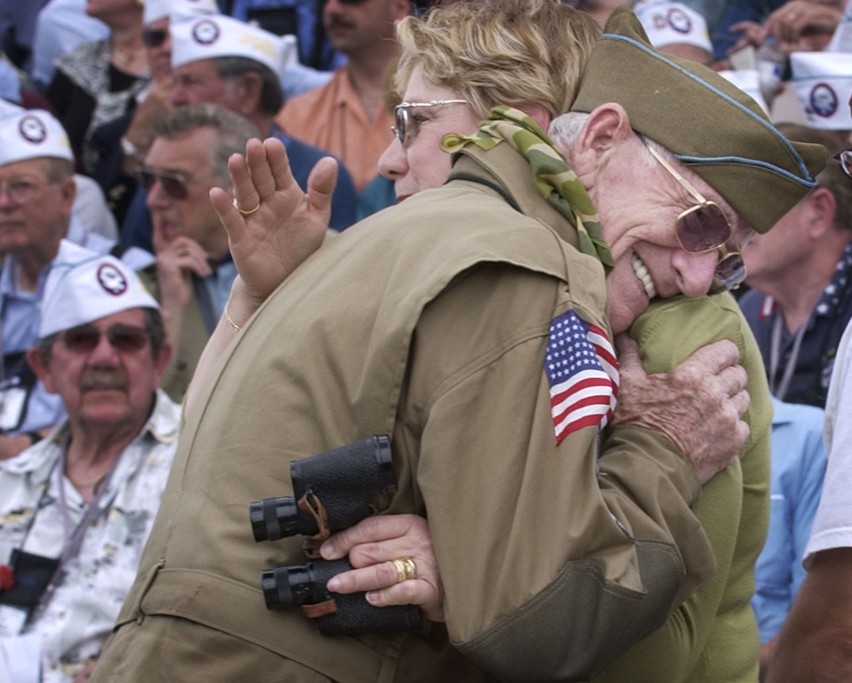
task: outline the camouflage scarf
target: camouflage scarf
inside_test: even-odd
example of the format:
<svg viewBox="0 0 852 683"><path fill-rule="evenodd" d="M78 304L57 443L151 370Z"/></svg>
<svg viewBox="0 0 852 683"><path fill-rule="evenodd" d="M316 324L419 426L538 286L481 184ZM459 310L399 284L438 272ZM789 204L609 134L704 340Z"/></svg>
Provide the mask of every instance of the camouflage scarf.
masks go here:
<svg viewBox="0 0 852 683"><path fill-rule="evenodd" d="M445 151L453 153L472 143L485 150L491 149L504 140L528 160L533 174L533 183L540 195L577 230L581 252L598 258L609 274L614 264L610 249L602 234L597 211L581 182L547 135L534 121L518 110L503 106L499 106L492 109L488 118L482 122L478 131L471 135L450 134L443 137L441 145Z"/></svg>

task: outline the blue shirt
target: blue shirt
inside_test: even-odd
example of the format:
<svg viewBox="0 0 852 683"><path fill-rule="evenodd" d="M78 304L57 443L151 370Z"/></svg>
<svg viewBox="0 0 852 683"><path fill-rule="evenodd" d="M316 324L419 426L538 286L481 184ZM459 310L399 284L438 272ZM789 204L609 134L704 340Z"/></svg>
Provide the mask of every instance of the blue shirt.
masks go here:
<svg viewBox="0 0 852 683"><path fill-rule="evenodd" d="M18 434L54 426L65 416L63 405L58 395L48 393L29 368L23 353L37 342L42 298L45 284L50 269L54 264L73 263L95 256L94 252L62 239L55 259L40 273L37 290L33 292L20 291L17 285L17 265L12 255L7 255L3 262L0 274L0 305L2 326L3 372L0 384L0 425L7 434Z"/></svg>
<svg viewBox="0 0 852 683"><path fill-rule="evenodd" d="M755 594L751 602L758 620L761 644L765 643L776 636L806 575L802 561L820 497L826 464L826 458L822 435L824 411L816 407L784 403L773 398L774 413L771 438L770 523L766 542L755 566Z"/></svg>
<svg viewBox="0 0 852 683"><path fill-rule="evenodd" d="M852 242L838 263L831 281L823 292L806 326L788 392L778 397L790 403L803 403L824 408L832 369L840 340L848 322L852 319ZM739 303L754 334L767 370L771 385L780 386L786 367L791 360L796 336L788 332L785 324L781 323L780 351L774 378L770 376L772 363L771 354L773 330L781 314L770 297L756 290L750 290L741 297Z"/></svg>
<svg viewBox="0 0 852 683"><path fill-rule="evenodd" d="M358 202L358 196L352 177L342 162L338 160L339 169L337 183L332 200L331 215L329 227L340 232L356 222L356 213ZM287 135L277 126L273 126L271 134L281 140L285 146L291 170L296 181L303 190L307 188L307 180L311 170L320 159L330 155L328 152L298 140Z"/></svg>

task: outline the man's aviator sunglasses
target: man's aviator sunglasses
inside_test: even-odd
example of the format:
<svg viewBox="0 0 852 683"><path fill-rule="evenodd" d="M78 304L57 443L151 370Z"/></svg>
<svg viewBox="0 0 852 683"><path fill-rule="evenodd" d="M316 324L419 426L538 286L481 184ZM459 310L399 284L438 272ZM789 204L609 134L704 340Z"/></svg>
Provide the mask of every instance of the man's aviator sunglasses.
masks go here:
<svg viewBox="0 0 852 683"><path fill-rule="evenodd" d="M164 28L144 28L142 32L141 38L143 45L149 48L154 48L158 47L164 43L169 34L168 30Z"/></svg>
<svg viewBox="0 0 852 683"><path fill-rule="evenodd" d="M420 121L411 114L410 109L417 108L433 107L451 104L467 104L467 101L462 99L453 99L449 100L434 100L427 102L404 102L396 106L394 110L394 115L395 125L391 126L391 130L402 145L404 147L411 143L416 136L419 130Z"/></svg>
<svg viewBox="0 0 852 683"><path fill-rule="evenodd" d="M746 270L740 250L727 245L733 234L731 225L721 208L717 203L707 199L690 183L656 150L647 141L643 139L647 148L652 155L696 201L696 205L684 211L676 219L676 235L681 248L690 253L703 253L715 250L721 252L715 271L715 285L728 289L735 289L745 280Z"/></svg>
<svg viewBox="0 0 852 683"><path fill-rule="evenodd" d="M149 192L156 181L160 183L163 191L175 200L185 200L188 196L188 189L187 185L194 180L183 175L183 174L153 169L149 167L143 167L138 172L139 183Z"/></svg>

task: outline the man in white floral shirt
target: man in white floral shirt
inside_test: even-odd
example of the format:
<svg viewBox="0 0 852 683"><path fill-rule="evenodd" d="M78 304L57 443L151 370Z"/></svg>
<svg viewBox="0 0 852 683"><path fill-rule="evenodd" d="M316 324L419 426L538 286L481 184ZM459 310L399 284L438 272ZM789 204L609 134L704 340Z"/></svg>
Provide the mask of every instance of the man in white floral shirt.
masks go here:
<svg viewBox="0 0 852 683"><path fill-rule="evenodd" d="M69 267L54 267L47 283L38 344L28 352L28 360L47 389L61 396L69 417L47 438L0 465L0 682L28 683L86 681L136 574L138 561L156 513L176 447L180 408L157 387L170 356L157 303L142 287L133 272L113 257L97 257Z"/></svg>

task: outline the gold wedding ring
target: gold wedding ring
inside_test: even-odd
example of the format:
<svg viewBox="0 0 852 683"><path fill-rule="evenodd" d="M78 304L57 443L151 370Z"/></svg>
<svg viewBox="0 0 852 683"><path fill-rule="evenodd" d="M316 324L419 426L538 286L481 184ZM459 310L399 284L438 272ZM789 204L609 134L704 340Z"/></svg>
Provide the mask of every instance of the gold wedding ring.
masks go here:
<svg viewBox="0 0 852 683"><path fill-rule="evenodd" d="M249 210L245 210L240 207L237 202L237 198L234 198L232 203L235 208L244 216L250 215L254 213L260 209L261 204L260 200L256 206Z"/></svg>
<svg viewBox="0 0 852 683"><path fill-rule="evenodd" d="M417 575L417 570L415 562L412 558L400 558L392 561L397 573L397 583L400 583L406 580L415 579Z"/></svg>

